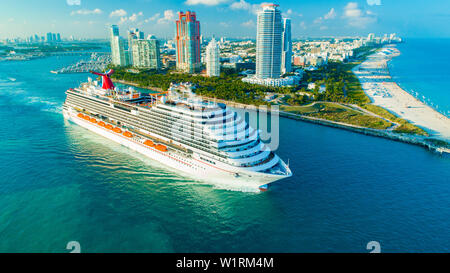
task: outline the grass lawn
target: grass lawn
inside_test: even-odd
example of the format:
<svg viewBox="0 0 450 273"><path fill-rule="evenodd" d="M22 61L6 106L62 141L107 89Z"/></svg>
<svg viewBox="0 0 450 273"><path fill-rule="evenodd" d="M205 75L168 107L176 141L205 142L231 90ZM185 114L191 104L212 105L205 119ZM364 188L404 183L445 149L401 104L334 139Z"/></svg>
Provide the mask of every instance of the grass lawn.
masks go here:
<svg viewBox="0 0 450 273"><path fill-rule="evenodd" d="M348 124L365 127L376 129L386 129L392 126L392 124L380 118L375 117L361 113L357 111L349 109L341 105L333 103L316 103L315 105L295 106L284 106L280 107L280 110L296 114L304 115Z"/></svg>

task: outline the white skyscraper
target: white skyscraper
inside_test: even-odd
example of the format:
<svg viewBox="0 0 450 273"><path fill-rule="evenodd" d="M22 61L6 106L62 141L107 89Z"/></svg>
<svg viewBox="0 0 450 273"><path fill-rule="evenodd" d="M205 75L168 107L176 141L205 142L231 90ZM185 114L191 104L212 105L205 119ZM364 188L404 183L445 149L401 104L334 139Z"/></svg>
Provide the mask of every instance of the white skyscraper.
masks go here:
<svg viewBox="0 0 450 273"><path fill-rule="evenodd" d="M282 30L281 13L276 4L265 4L261 7L264 8L258 13L257 24L256 58L256 77L260 79L273 78L280 78L281 70Z"/></svg>
<svg viewBox="0 0 450 273"><path fill-rule="evenodd" d="M132 44L131 53L132 51L133 66L141 68L160 69L160 53L159 42L154 36L150 36L149 39L135 39Z"/></svg>
<svg viewBox="0 0 450 273"><path fill-rule="evenodd" d="M126 60L127 60L126 55L125 57L124 43L123 39L119 36L119 30L117 26L118 25L112 25L110 29L111 33L110 34L111 54L112 65L124 66L128 64Z"/></svg>
<svg viewBox="0 0 450 273"><path fill-rule="evenodd" d="M283 21L282 43L282 65L281 69L283 74L286 73L291 72L292 53L292 49L291 28L291 20L287 18L286 17Z"/></svg>
<svg viewBox="0 0 450 273"><path fill-rule="evenodd" d="M220 57L219 46L215 39L213 38L208 45L206 49L206 68L207 76L211 77L212 76L220 76Z"/></svg>

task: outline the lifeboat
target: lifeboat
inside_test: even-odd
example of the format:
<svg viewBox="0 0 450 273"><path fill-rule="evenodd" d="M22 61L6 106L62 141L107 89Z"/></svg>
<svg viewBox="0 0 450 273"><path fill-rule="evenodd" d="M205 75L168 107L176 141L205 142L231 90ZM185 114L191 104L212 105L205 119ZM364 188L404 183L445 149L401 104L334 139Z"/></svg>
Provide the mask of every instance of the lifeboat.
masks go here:
<svg viewBox="0 0 450 273"><path fill-rule="evenodd" d="M91 117L90 122L95 123L97 123L97 120L94 118L92 118Z"/></svg>
<svg viewBox="0 0 450 273"><path fill-rule="evenodd" d="M155 147L156 149L163 152L167 152L167 148L166 146L161 144L157 144Z"/></svg>
<svg viewBox="0 0 450 273"><path fill-rule="evenodd" d="M133 137L133 134L127 131L126 131L122 134L125 136L130 138Z"/></svg>
<svg viewBox="0 0 450 273"><path fill-rule="evenodd" d="M90 117L86 115L87 116L82 117L86 120L89 121L90 119Z"/></svg>
<svg viewBox="0 0 450 273"><path fill-rule="evenodd" d="M81 113L80 112L77 116L80 118L84 118L84 115Z"/></svg>
<svg viewBox="0 0 450 273"><path fill-rule="evenodd" d="M143 143L146 145L150 147L154 147L155 145L153 141L151 140L147 140Z"/></svg>
<svg viewBox="0 0 450 273"><path fill-rule="evenodd" d="M109 124L108 123L105 127L106 129L113 130L113 126Z"/></svg>
<svg viewBox="0 0 450 273"><path fill-rule="evenodd" d="M98 122L98 125L102 127L105 127L105 123L103 121L99 121L101 122Z"/></svg>
<svg viewBox="0 0 450 273"><path fill-rule="evenodd" d="M122 133L122 130L120 128L116 127L112 130L117 133Z"/></svg>
<svg viewBox="0 0 450 273"><path fill-rule="evenodd" d="M146 145L150 147L154 147L155 145L153 141L151 140L146 140L144 143L144 145Z"/></svg>

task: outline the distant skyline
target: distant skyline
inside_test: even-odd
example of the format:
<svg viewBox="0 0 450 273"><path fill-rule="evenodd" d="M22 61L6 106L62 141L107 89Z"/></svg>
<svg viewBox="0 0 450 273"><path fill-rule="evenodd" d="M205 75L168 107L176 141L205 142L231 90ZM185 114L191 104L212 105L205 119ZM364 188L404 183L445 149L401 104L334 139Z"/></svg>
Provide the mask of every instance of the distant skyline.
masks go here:
<svg viewBox="0 0 450 273"><path fill-rule="evenodd" d="M178 11L193 10L201 24L201 32L203 36L238 38L245 37L256 38L256 13L263 1L237 0L133 0L129 1L109 0L58 0L22 1L2 0L0 11L0 39L20 37L24 38L36 34L43 36L48 32L55 32L66 38L72 35L76 38L109 38L108 26L115 23L119 26L121 35L124 36L129 28L138 28L147 34L153 34L160 38L173 38L175 33L175 20ZM385 33L396 33L404 38L423 37L450 37L450 1L446 0L427 1L409 0L365 0L355 1L319 0L284 0L272 2L278 4L284 16L292 19L292 38L335 36L364 36L372 32L378 35Z"/></svg>

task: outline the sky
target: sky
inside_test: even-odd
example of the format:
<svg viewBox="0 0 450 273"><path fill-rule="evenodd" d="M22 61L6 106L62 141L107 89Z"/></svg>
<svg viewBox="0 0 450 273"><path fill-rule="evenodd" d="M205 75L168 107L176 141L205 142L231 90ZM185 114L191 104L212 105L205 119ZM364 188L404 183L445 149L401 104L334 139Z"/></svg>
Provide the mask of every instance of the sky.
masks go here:
<svg viewBox="0 0 450 273"><path fill-rule="evenodd" d="M205 37L256 38L256 14L263 1L245 0L81 0L0 0L0 39L18 37L28 37L35 34L43 36L48 32L61 33L62 38L72 36L76 38L108 38L108 26L115 24L119 25L121 35L125 36L128 28L138 28L144 31L146 36L152 34L160 38L173 38L175 30L175 20L179 11L194 10L201 25L201 32ZM293 38L322 37L365 36L372 32L378 35L386 33L395 33L405 38L424 38L435 37L450 38L450 0L420 1L414 0L279 0L272 2L279 5L284 17L291 18Z"/></svg>

